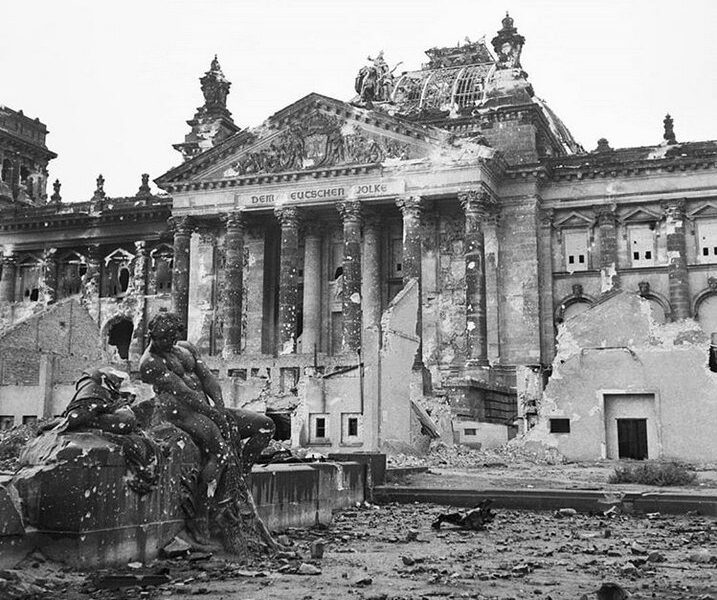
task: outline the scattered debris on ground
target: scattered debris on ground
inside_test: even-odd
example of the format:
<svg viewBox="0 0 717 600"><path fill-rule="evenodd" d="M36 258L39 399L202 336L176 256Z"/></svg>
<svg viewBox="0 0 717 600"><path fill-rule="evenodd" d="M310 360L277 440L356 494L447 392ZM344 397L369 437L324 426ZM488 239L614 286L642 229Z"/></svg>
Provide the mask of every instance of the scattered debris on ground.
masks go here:
<svg viewBox="0 0 717 600"><path fill-rule="evenodd" d="M451 513L443 513L438 516L437 520L432 523L431 527L434 529L440 529L442 523L446 523L451 524L466 530L481 531L485 529L487 524L493 521L495 516L490 507L492 503L492 499L487 499L482 501L475 507L471 510Z"/></svg>
<svg viewBox="0 0 717 600"><path fill-rule="evenodd" d="M388 466L423 466L461 468L473 468L497 466L505 466L516 463L526 463L538 465L558 465L566 462L565 457L556 449L539 442L515 439L497 448L483 450L461 445L450 446L440 441L432 443L427 454L422 456L397 453L388 456L387 460Z"/></svg>
<svg viewBox="0 0 717 600"><path fill-rule="evenodd" d="M226 554L192 550L183 555L101 572L86 573L52 564L37 552L16 569L0 570L0 599L75 600L163 599L200 596L209 600L330 600L346 597L358 600L422 600L440 598L484 600L538 598L545 600L645 600L658 597L662 600L717 600L717 519L692 515L587 515L564 510L558 520L553 513L501 510L495 513L492 525L479 532L454 528L432 529L429 522L448 512L446 507L423 504L377 506L368 504L335 514L334 522L329 528L291 529L281 536L287 547L272 557L261 557L242 565Z"/></svg>

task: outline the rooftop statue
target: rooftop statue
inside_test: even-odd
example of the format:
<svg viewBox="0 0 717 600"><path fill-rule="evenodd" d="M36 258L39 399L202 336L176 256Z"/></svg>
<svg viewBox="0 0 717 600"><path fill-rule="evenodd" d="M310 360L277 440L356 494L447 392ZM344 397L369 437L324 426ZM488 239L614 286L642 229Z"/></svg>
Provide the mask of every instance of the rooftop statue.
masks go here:
<svg viewBox="0 0 717 600"><path fill-rule="evenodd" d="M361 68L355 80L355 90L359 96L360 101L369 107L375 102L390 102L394 84L394 72L401 63L397 63L391 70L385 60L383 51L380 51L376 58L367 57L369 64Z"/></svg>

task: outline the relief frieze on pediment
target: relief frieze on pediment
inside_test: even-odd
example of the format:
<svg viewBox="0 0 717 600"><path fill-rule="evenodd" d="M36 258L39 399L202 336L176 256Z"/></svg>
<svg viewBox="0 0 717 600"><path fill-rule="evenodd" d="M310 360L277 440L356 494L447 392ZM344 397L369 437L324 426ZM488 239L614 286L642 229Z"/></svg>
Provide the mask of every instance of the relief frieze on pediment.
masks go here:
<svg viewBox="0 0 717 600"><path fill-rule="evenodd" d="M317 113L306 120L292 125L265 146L242 155L221 173L225 177L294 171L333 167L341 165L378 163L386 159L411 159L411 147L407 144L379 135L368 135L357 126L351 126L336 118L322 113Z"/></svg>

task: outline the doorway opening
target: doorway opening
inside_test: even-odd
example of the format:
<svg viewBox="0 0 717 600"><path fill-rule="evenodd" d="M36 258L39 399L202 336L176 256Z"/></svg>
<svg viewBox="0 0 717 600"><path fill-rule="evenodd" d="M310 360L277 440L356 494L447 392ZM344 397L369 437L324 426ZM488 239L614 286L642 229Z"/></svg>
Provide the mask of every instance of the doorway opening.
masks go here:
<svg viewBox="0 0 717 600"><path fill-rule="evenodd" d="M122 318L110 326L108 333L108 344L116 347L119 355L121 359L126 360L129 358L129 349L131 342L134 328L132 321L126 318Z"/></svg>
<svg viewBox="0 0 717 600"><path fill-rule="evenodd" d="M621 459L627 459L644 460L648 458L647 429L647 419L635 419L631 418L623 419L618 418L617 421L618 457Z"/></svg>

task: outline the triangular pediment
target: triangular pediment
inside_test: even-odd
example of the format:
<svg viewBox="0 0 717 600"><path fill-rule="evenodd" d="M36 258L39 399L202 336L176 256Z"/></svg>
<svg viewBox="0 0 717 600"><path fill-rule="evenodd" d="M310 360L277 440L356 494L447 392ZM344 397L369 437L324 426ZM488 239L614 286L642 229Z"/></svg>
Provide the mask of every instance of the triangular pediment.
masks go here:
<svg viewBox="0 0 717 600"><path fill-rule="evenodd" d="M585 227L589 227L593 225L594 219L581 213L574 211L555 222L554 226L558 228Z"/></svg>
<svg viewBox="0 0 717 600"><path fill-rule="evenodd" d="M447 133L441 130L416 124L379 112L373 111L316 94L310 95L274 114L259 127L239 132L213 148L187 161L155 181L161 187L174 184L199 183L228 180L247 177L301 174L306 171L360 167L425 158L448 143Z"/></svg>
<svg viewBox="0 0 717 600"><path fill-rule="evenodd" d="M717 216L717 204L711 202L707 202L700 205L688 213L688 217L692 219L699 217L713 217Z"/></svg>
<svg viewBox="0 0 717 600"><path fill-rule="evenodd" d="M620 216L619 219L622 223L642 223L659 221L663 216L659 213L643 208L637 208Z"/></svg>

